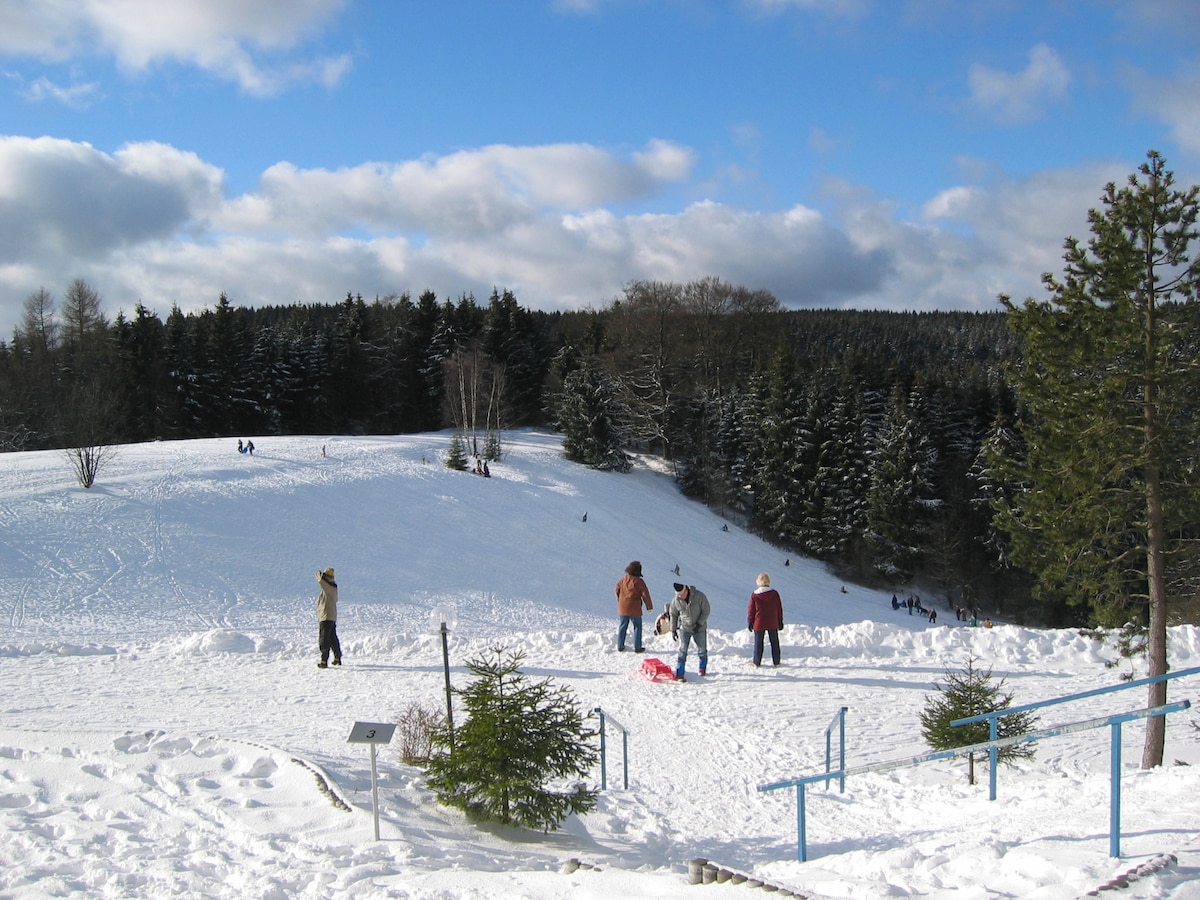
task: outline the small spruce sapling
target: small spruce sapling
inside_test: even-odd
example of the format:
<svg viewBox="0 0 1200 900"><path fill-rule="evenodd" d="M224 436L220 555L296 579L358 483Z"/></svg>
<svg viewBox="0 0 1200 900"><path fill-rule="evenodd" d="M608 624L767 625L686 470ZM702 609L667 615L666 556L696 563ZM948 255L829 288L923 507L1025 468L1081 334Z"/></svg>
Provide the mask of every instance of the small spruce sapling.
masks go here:
<svg viewBox="0 0 1200 900"><path fill-rule="evenodd" d="M569 688L554 686L549 678L532 683L518 670L524 654L494 647L488 656L468 661L467 668L477 677L467 688L453 690L462 698L468 717L451 735L448 727L436 731L433 744L442 751L430 757L426 781L442 803L461 809L473 819L547 830L556 829L564 817L593 809L598 793L581 782L599 757L590 742L598 733L584 727L583 716Z"/></svg>
<svg viewBox="0 0 1200 900"><path fill-rule="evenodd" d="M952 721L1007 709L1012 705L1013 693L1003 691L1004 679L994 681L991 669L983 670L976 667L974 657L968 657L965 668L957 671L946 669L946 685L934 683L936 694L929 695L920 716L923 737L933 750L947 750L986 742L990 739L988 722L984 721L957 726L949 725ZM998 718L997 737L1004 738L1027 734L1036 726L1037 718L1031 712L1017 712ZM1011 764L1020 759L1032 758L1035 752L1031 744L1016 744L998 749L998 762ZM975 785L975 753L968 753L968 784Z"/></svg>
<svg viewBox="0 0 1200 900"><path fill-rule="evenodd" d="M465 442L461 434L455 432L451 437L449 448L445 460L446 467L457 471L467 471L469 467L469 460L467 455Z"/></svg>

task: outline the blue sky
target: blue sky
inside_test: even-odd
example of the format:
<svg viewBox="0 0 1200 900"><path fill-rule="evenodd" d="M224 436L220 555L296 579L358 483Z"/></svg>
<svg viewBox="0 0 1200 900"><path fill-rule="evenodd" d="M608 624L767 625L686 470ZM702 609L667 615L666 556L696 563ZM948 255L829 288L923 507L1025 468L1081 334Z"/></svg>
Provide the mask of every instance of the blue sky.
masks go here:
<svg viewBox="0 0 1200 900"><path fill-rule="evenodd" d="M444 298L508 287L527 306L550 309L605 306L633 279L685 281L712 275L746 287L770 289L788 307L992 310L998 294L1041 295L1040 274L1059 269L1063 238L1081 234L1106 182L1125 179L1154 147L1186 185L1200 180L1200 9L1195 0L724 0L523 0L431 3L401 0L98 0L88 3L0 0L0 335L10 335L28 295L43 286L58 298L78 276L100 291L110 316L141 303L160 314L212 306L221 292L244 305L339 301L349 290L366 298L432 289Z"/></svg>

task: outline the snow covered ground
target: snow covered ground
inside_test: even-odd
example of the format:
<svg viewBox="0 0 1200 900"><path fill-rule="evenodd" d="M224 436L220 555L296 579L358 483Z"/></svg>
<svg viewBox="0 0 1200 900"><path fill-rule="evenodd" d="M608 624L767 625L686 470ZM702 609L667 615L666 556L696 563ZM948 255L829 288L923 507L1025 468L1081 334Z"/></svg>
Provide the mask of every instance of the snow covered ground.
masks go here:
<svg viewBox="0 0 1200 900"><path fill-rule="evenodd" d="M965 627L942 607L938 624L891 610L887 595L842 584L818 565L785 555L680 495L671 480L645 460L630 475L603 474L567 464L553 435L520 431L488 480L440 466L448 436L255 438L256 456L238 456L231 440L151 443L123 448L90 492L76 487L59 453L0 454L0 754L0 897L479 898L751 897L747 884L688 885L688 862L696 857L808 897L1073 898L1087 896L1200 899L1200 734L1194 709L1168 720L1167 767L1140 772L1141 724L1124 726L1121 858L1109 858L1109 729L1039 742L1035 759L1000 771L998 800L987 800L987 779L968 787L964 761L942 762L863 775L806 792L808 862L798 862L795 791L758 792L759 785L825 771L825 728L847 706L847 764L853 766L922 754L918 715L934 683L973 654L1026 703L1118 683L1111 651L1069 631ZM450 654L454 682L466 685L465 661L498 645L525 653L524 672L568 685L586 710L598 708L629 731L629 790L623 790L619 734L610 728L608 783L596 810L548 835L472 824L431 798L419 771L398 760L398 741L378 751L381 841L374 841L369 749L346 741L354 721L391 722L412 702L444 707L441 643L430 616L437 607L453 611ZM642 560L657 611L670 599L672 580L695 583L713 600L710 678L655 684L637 676L642 656L616 653L613 586L630 559ZM784 667L751 669L744 608L759 571L769 572L785 603ZM337 568L344 668L317 670L314 570ZM1141 708L1146 691L1138 689L1045 710L1043 727ZM1172 667L1200 667L1200 629L1172 629ZM1172 682L1170 699L1197 699L1200 678ZM648 638L649 655L673 661L670 637ZM1119 888L1112 879L1138 868L1154 870Z"/></svg>

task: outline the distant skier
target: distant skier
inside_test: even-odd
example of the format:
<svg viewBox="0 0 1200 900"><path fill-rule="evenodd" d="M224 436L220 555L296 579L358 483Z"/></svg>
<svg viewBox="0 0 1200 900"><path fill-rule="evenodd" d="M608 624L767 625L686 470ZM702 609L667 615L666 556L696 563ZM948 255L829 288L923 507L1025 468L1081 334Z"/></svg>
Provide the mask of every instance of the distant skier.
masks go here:
<svg viewBox="0 0 1200 900"><path fill-rule="evenodd" d="M585 510L585 512L582 517L582 522L586 523L588 519L588 514Z"/></svg>
<svg viewBox="0 0 1200 900"><path fill-rule="evenodd" d="M777 591L771 588L769 574L762 573L757 576L755 589L750 596L748 611L748 625L754 636L753 664L757 669L761 664L764 648L764 636L769 637L773 664L777 668L781 661L780 643L778 631L783 626L783 615L781 599Z"/></svg>
<svg viewBox="0 0 1200 900"><path fill-rule="evenodd" d="M246 450L242 439L238 439L237 450L238 454L245 454Z"/></svg>
<svg viewBox="0 0 1200 900"><path fill-rule="evenodd" d="M685 668L689 644L695 641L699 663L699 674L704 677L707 666L707 623L711 610L709 601L705 594L693 586L674 583L675 596L670 606L670 620L673 638L680 641L675 672L675 680L686 681Z"/></svg>
<svg viewBox="0 0 1200 900"><path fill-rule="evenodd" d="M255 450L254 444L252 440L248 440L246 445L247 451L251 457L254 453L254 448Z"/></svg>
<svg viewBox="0 0 1200 900"><path fill-rule="evenodd" d="M629 625L633 624L634 652L639 653L643 652L643 606L647 611L654 610L650 593L642 575L642 566L640 561L634 560L625 569L625 573L616 584L615 589L619 619L617 646L618 652L624 652L627 633Z"/></svg>
<svg viewBox="0 0 1200 900"><path fill-rule="evenodd" d="M332 652L334 666L341 666L341 648L336 629L338 590L333 567L315 573L320 589L317 601L317 611L319 627L319 646L321 657L318 668L327 668L330 654Z"/></svg>

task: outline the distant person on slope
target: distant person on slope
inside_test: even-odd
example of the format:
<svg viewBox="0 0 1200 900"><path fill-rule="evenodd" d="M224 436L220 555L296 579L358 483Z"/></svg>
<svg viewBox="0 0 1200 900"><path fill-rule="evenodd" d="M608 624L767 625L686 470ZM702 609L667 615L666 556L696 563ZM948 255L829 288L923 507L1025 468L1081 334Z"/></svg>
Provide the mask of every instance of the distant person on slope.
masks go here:
<svg viewBox="0 0 1200 900"><path fill-rule="evenodd" d="M626 567L625 573L616 584L615 589L619 619L617 646L618 652L624 652L628 627L632 621L634 636L634 652L639 653L643 652L643 605L646 611L653 610L651 595L642 575L642 566L640 561L634 560Z"/></svg>
<svg viewBox="0 0 1200 900"><path fill-rule="evenodd" d="M675 673L675 680L686 681L685 668L689 644L695 641L699 663L699 674L704 677L707 666L707 622L711 609L709 601L705 594L693 586L674 583L675 596L670 606L670 619L673 637L680 642Z"/></svg>
<svg viewBox="0 0 1200 900"><path fill-rule="evenodd" d="M773 665L779 667L781 659L779 636L778 632L783 624L783 615L781 599L777 591L771 588L769 574L762 573L757 576L755 589L750 596L748 611L748 625L754 636L753 664L757 669L761 664L764 648L764 634L769 638L771 648Z"/></svg>
<svg viewBox="0 0 1200 900"><path fill-rule="evenodd" d="M327 668L330 654L332 651L334 666L341 666L341 649L336 629L338 591L333 567L324 570L315 573L320 589L317 601L317 611L319 627L319 646L321 657L318 668Z"/></svg>

